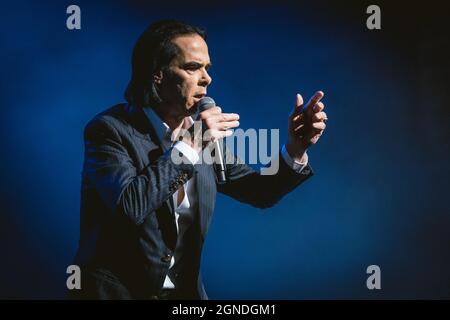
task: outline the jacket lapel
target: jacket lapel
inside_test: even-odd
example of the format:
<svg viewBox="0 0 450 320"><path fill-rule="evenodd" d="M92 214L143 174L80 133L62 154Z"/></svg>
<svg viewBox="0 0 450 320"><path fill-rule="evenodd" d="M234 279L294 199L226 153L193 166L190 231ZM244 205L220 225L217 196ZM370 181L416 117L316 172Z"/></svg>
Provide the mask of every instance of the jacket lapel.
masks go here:
<svg viewBox="0 0 450 320"><path fill-rule="evenodd" d="M198 207L200 226L203 238L205 238L210 222L210 217L215 205L216 187L214 171L212 166L204 163L195 165L196 171L196 185L198 196Z"/></svg>

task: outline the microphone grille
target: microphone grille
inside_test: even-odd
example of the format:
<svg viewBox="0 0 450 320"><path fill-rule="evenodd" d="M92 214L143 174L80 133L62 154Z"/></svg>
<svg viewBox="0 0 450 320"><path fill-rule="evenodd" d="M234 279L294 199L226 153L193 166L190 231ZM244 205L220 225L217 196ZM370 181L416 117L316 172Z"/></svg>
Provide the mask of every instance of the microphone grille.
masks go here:
<svg viewBox="0 0 450 320"><path fill-rule="evenodd" d="M205 96L198 102L198 111L201 112L211 108L215 106L216 104L214 100L211 97Z"/></svg>

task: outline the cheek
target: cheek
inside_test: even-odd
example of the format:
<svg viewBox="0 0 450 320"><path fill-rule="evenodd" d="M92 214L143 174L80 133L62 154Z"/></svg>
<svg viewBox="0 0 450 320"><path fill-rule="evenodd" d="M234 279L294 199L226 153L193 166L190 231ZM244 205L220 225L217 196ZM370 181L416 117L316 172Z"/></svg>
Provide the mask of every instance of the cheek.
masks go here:
<svg viewBox="0 0 450 320"><path fill-rule="evenodd" d="M187 84L182 83L177 86L178 92L177 96L178 96L177 100L181 103L184 104L189 101L190 97L190 91L188 86L185 85Z"/></svg>
<svg viewBox="0 0 450 320"><path fill-rule="evenodd" d="M191 100L196 91L196 87L193 81L186 81L182 83L178 86L181 96L183 96L185 100Z"/></svg>
<svg viewBox="0 0 450 320"><path fill-rule="evenodd" d="M182 86L183 88L183 92L187 95L192 95L195 91L195 81L194 83L193 79L189 79L185 81L184 81Z"/></svg>
<svg viewBox="0 0 450 320"><path fill-rule="evenodd" d="M177 97L173 97L170 99L175 99L178 103L191 105L193 102L193 96L197 91L197 85L198 81L196 76L192 74L188 74L183 72L176 72L171 80L172 80L172 83L176 85Z"/></svg>

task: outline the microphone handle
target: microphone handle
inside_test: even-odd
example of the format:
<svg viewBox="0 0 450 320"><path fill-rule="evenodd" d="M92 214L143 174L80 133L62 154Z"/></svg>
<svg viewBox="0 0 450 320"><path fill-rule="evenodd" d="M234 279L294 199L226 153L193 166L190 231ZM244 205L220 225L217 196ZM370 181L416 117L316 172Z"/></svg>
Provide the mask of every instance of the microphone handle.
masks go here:
<svg viewBox="0 0 450 320"><path fill-rule="evenodd" d="M224 163L223 158L222 149L220 145L220 142L218 140L214 142L214 147L212 156L214 159L214 166L218 184L222 184L226 183L226 172ZM217 153L216 155L216 151L217 149ZM218 159L218 161L215 160Z"/></svg>
<svg viewBox="0 0 450 320"><path fill-rule="evenodd" d="M214 146L211 152L211 156L212 156L214 160L213 162L218 184L224 184L226 181L226 172L223 157L222 151L219 140L218 140L213 143ZM204 97L199 101L197 111L194 117L198 120L200 112L206 110L215 106L215 102L212 98L208 97ZM215 154L217 149L217 155Z"/></svg>

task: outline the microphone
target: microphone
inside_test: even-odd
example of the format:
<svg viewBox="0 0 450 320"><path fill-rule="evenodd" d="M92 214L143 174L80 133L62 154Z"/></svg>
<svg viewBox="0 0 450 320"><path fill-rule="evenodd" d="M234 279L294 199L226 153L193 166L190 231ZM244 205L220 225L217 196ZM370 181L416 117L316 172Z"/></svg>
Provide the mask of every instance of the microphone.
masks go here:
<svg viewBox="0 0 450 320"><path fill-rule="evenodd" d="M212 157L215 158L214 165L217 180L219 184L223 184L226 182L226 178L225 167L222 154L222 150L217 139L214 143L214 149L216 154L212 154ZM215 101L210 97L203 97L198 103L197 110L197 116L194 118L198 120L199 114L204 111L211 108L216 106Z"/></svg>

